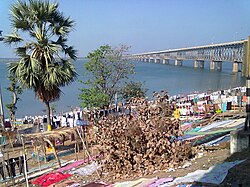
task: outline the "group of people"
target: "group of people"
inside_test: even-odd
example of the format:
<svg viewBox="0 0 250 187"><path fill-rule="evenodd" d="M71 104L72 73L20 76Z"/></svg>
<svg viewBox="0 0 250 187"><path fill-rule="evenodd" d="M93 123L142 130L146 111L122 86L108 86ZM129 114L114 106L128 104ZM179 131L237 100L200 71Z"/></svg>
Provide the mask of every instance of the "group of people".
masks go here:
<svg viewBox="0 0 250 187"><path fill-rule="evenodd" d="M169 99L173 107L174 113L174 118L178 119L183 116L201 116L218 113L224 112L233 109L233 107L237 107L241 110L245 105L246 101L246 87L238 87L232 89L224 90L213 92L196 93L183 96L178 95L169 97ZM87 121L90 115L93 115L96 119L102 116L106 116L110 114L117 114L121 113L130 114L131 112L131 108L124 104L120 104L122 105L115 106L108 109L88 111L87 112L78 108L72 111L61 114L51 116L51 129L55 129L59 127L72 127L80 125L81 126L87 125ZM45 116L25 117L24 123L33 123L37 127L37 131L48 131L48 116L44 115Z"/></svg>
<svg viewBox="0 0 250 187"><path fill-rule="evenodd" d="M24 173L24 162L26 159L25 160L24 155L16 157L13 158L10 158L6 160L5 160L2 162L0 162L0 174L1 176L4 181L7 176L5 174L6 172L3 172L6 170L8 175L8 177L15 177L17 174L17 170L18 170L20 174ZM27 167L27 160L26 162L26 169Z"/></svg>

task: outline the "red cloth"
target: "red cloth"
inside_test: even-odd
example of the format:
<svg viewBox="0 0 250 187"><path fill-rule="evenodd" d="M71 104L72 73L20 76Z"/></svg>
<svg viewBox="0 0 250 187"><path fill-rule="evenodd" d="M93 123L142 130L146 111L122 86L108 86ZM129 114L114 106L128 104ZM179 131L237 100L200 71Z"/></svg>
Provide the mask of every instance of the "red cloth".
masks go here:
<svg viewBox="0 0 250 187"><path fill-rule="evenodd" d="M58 172L54 173L51 173L43 175L35 180L35 181L32 182L32 184L39 185L43 187L46 187L50 185L60 181L66 179L72 175L70 174L65 174Z"/></svg>

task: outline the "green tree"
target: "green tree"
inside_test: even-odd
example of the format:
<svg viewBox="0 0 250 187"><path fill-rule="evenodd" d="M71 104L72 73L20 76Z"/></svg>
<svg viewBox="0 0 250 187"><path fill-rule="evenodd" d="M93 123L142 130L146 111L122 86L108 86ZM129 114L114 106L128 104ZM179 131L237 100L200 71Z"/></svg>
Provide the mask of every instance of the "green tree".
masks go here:
<svg viewBox="0 0 250 187"><path fill-rule="evenodd" d="M85 68L89 78L87 81L83 82L87 87L81 89L81 94L79 95L79 99L82 100L81 107L94 107L101 108L110 104L114 101L115 94L118 93L121 88L123 83L127 79L130 74L134 74L134 65L130 63L126 60L122 58L125 52L127 51L128 47L124 46L117 48L113 48L109 45L105 45L94 51L89 53L87 57L90 60L85 64Z"/></svg>
<svg viewBox="0 0 250 187"><path fill-rule="evenodd" d="M127 101L129 101L131 98L136 97L143 97L143 99L146 95L146 93L148 89L145 88L143 83L139 82L129 81L131 82L126 82L124 87L122 89L120 95L121 93L121 97Z"/></svg>
<svg viewBox="0 0 250 187"><path fill-rule="evenodd" d="M98 91L98 90L94 88L84 89L83 87L82 92L80 95L80 97L82 101L81 105L83 106L81 107L96 108L94 107L100 108L107 105L109 99L108 95Z"/></svg>
<svg viewBox="0 0 250 187"><path fill-rule="evenodd" d="M48 1L38 0L34 0L24 1L20 0L11 6L10 10L11 14L10 19L13 30L13 33L4 37L4 42L8 44L15 44L17 47L15 51L20 60L9 65L9 70L19 81L24 88L33 89L37 98L45 103L48 114L48 123L51 124L50 115L50 103L59 99L61 92L60 87L62 87L69 84L75 80L77 76L75 69L71 60L76 60L76 51L73 47L66 44L68 35L74 26L74 22L69 17L65 17L58 9L58 3L52 3Z"/></svg>
<svg viewBox="0 0 250 187"><path fill-rule="evenodd" d="M10 85L6 89L12 93L12 102L7 104L6 103L6 107L9 111L10 117L12 121L15 121L15 115L17 108L16 106L17 102L20 98L18 96L20 93L21 95L23 91L21 86L19 85L18 84L16 77L12 75L9 75L8 78L10 81Z"/></svg>

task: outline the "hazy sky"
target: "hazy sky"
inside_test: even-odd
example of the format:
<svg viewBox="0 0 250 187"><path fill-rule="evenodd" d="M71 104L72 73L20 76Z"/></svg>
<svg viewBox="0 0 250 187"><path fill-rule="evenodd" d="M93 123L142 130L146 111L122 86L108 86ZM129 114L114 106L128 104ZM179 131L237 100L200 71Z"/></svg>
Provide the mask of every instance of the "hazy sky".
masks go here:
<svg viewBox="0 0 250 187"><path fill-rule="evenodd" d="M70 35L69 44L74 46L78 51L78 56L85 56L91 51L97 49L100 45L109 44L113 46L117 46L123 44L131 46L130 53L135 53L169 49L209 44L214 43L228 42L247 38L250 34L250 0L58 0L60 9L66 16L70 16L76 23L75 29ZM0 0L0 30L3 30L3 34L7 34L11 32L9 18L9 6L16 0ZM13 53L13 48L0 42L0 57L15 57Z"/></svg>

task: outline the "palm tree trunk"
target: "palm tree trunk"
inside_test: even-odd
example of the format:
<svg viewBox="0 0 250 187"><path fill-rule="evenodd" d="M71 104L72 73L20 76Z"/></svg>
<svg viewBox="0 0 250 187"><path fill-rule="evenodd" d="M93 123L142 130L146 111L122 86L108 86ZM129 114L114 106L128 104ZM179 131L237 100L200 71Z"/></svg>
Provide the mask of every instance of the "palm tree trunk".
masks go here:
<svg viewBox="0 0 250 187"><path fill-rule="evenodd" d="M47 101L45 101L46 108L48 116L48 120L46 121L48 121L47 126L48 124L51 125L51 121L50 114L51 113L50 108L50 103Z"/></svg>

